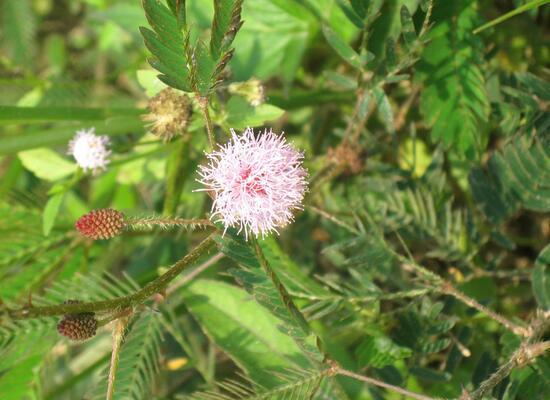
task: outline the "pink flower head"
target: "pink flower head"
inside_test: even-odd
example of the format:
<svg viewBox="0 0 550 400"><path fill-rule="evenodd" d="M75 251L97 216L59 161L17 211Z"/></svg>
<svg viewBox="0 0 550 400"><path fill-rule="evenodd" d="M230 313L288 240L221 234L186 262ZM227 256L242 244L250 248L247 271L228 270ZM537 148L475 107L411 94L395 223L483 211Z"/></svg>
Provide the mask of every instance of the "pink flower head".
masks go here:
<svg viewBox="0 0 550 400"><path fill-rule="evenodd" d="M303 154L287 143L284 137L267 130L257 136L249 127L240 137L232 130L232 138L227 144L207 155L209 163L199 167L200 182L207 187L201 191L211 191L214 195L211 219L222 222L225 228L239 226L239 233L243 228L247 239L250 230L257 238L286 225L293 220L292 210L300 209L307 186L307 172L302 166Z"/></svg>

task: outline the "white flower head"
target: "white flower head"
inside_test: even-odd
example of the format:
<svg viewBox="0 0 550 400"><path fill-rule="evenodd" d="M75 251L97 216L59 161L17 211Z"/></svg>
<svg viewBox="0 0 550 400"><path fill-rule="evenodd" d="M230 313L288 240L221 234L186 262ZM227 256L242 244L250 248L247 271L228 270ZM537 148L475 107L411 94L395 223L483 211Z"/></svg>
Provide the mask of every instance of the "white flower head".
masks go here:
<svg viewBox="0 0 550 400"><path fill-rule="evenodd" d="M282 135L277 135L270 130L256 136L250 127L243 134L239 136L232 130L232 139L217 150L207 154L209 164L200 166L198 172L201 178L197 180L207 188L199 190L213 192L214 196L211 219L222 222L226 229L230 227L239 227L239 233L244 229L246 238L250 232L257 237L266 235L286 225L293 220L293 211L300 208L307 186L307 172L302 166L303 154L292 147Z"/></svg>
<svg viewBox="0 0 550 400"><path fill-rule="evenodd" d="M95 135L95 129L93 127L87 130L85 129L77 131L73 139L69 142L68 153L73 156L79 166L85 171L91 170L95 174L102 170L106 170L106 166L110 161L108 158L112 152L106 148L110 143L109 137Z"/></svg>

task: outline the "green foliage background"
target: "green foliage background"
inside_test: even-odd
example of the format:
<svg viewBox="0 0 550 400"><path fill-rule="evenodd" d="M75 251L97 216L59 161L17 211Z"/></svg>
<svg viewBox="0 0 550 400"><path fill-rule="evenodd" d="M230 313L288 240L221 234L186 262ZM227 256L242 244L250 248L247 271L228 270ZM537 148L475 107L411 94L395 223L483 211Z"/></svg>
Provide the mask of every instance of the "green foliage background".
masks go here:
<svg viewBox="0 0 550 400"><path fill-rule="evenodd" d="M209 147L200 105L206 98L218 142L226 142L230 129L274 127L304 152L311 183L302 213L277 236L249 243L232 231L215 236L217 247L169 285L166 292L135 307L122 344L113 399L401 399L401 394L330 372L332 365L434 398L459 398L464 391L472 393L514 354L523 339L446 290L444 282L521 327L550 312L550 70L550 8L545 1L499 0L152 0L3 0L0 4L0 399L104 399L111 352L110 324L101 328L94 338L78 344L59 337L54 326L59 318L12 320L9 310L63 302L69 299L96 301L129 295L167 270L209 233L204 230L151 230L128 232L109 241L88 242L74 232L74 221L90 210L111 207L132 216L161 215L204 219L212 202L198 187L196 170ZM192 95L194 113L184 134L165 144L143 120L149 100L167 85ZM550 398L550 358L544 355L518 366L484 394L486 399L529 400ZM83 173L65 151L76 130L91 127L111 138L113 154L108 170L95 176ZM523 12L475 34L475 28L523 5ZM249 97L260 82L265 96L255 103ZM549 339L543 328L540 340Z"/></svg>

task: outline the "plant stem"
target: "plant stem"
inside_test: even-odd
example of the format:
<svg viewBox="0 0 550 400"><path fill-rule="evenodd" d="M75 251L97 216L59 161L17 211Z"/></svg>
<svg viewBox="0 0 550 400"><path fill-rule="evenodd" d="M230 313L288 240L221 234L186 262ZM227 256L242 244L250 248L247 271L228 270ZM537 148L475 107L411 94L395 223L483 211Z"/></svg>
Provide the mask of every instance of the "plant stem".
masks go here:
<svg viewBox="0 0 550 400"><path fill-rule="evenodd" d="M427 396L398 387L376 379L358 374L351 371L346 370L340 367L337 367L335 372L339 375L346 376L369 384L387 389L403 395L413 399L420 400L434 400L438 398L436 398Z"/></svg>
<svg viewBox="0 0 550 400"><path fill-rule="evenodd" d="M479 400L483 398L485 394L491 390L511 373L514 368L525 365L526 363L543 354L550 349L550 341L545 341L526 346L522 346L512 354L511 358L494 373L490 377L483 381L477 389L469 395L465 395L464 398L470 400Z"/></svg>
<svg viewBox="0 0 550 400"><path fill-rule="evenodd" d="M212 122L209 114L208 105L208 97L198 97L197 99L202 113L205 121L208 138L211 149L213 150L215 146L214 132Z"/></svg>
<svg viewBox="0 0 550 400"><path fill-rule="evenodd" d="M151 217L149 218L141 218L128 221L127 227L132 228L138 228L138 229L142 227L149 228L155 225L159 226L163 228L167 228L173 226L188 226L192 227L196 226L200 226L204 227L209 226L214 226L210 220L206 219L186 219L174 217Z"/></svg>
<svg viewBox="0 0 550 400"><path fill-rule="evenodd" d="M106 397L106 400L112 400L114 393L114 388L116 377L116 372L118 365L121 346L123 339L124 335L124 331L129 319L128 317L118 318L113 327L112 338L112 347L111 360L108 378L108 385Z"/></svg>
<svg viewBox="0 0 550 400"><path fill-rule="evenodd" d="M112 299L93 302L83 303L63 304L51 306L32 307L25 307L14 310L6 310L2 312L10 319L17 320L53 316L71 313L94 312L119 309L138 305L144 302L152 295L163 291L169 283L179 275L187 266L195 261L215 245L215 241L212 234L204 240L186 256L177 262L165 273L149 283L141 289L130 295L120 297Z"/></svg>
<svg viewBox="0 0 550 400"><path fill-rule="evenodd" d="M485 314L511 331L516 335L526 337L530 335L529 329L516 324L478 302L457 289L451 284L449 282L445 282L442 286L442 293L450 295L467 305Z"/></svg>

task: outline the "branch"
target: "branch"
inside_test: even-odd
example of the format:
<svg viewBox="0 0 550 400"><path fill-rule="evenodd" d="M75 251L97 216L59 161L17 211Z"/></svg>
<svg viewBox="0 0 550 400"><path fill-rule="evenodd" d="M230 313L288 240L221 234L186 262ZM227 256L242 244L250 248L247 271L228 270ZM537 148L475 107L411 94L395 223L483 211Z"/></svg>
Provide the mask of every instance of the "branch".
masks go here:
<svg viewBox="0 0 550 400"><path fill-rule="evenodd" d="M481 400L485 394L490 391L510 374L514 368L524 366L543 354L550 349L550 341L539 341L550 322L550 312L541 312L541 316L533 321L527 330L530 335L524 339L516 351L512 355L509 360L505 363L493 374L479 385L477 389L471 393L465 391L459 400Z"/></svg>
<svg viewBox="0 0 550 400"><path fill-rule="evenodd" d="M113 326L112 337L112 347L111 360L108 378L108 385L107 389L106 400L112 400L114 395L114 391L116 376L116 372L118 365L121 346L124 336L124 332L130 317L124 317L117 320Z"/></svg>
<svg viewBox="0 0 550 400"><path fill-rule="evenodd" d="M197 99L201 110L201 112L205 121L208 138L211 149L213 150L215 146L215 143L213 127L208 108L208 98L199 96Z"/></svg>
<svg viewBox="0 0 550 400"><path fill-rule="evenodd" d="M478 302L457 289L449 282L444 282L442 286L442 293L450 295L454 297L470 307L474 308L488 316L514 333L519 336L528 337L530 333L529 329L521 326L509 320Z"/></svg>
<svg viewBox="0 0 550 400"><path fill-rule="evenodd" d="M398 386L393 385L376 379L358 374L351 371L346 370L336 365L334 368L334 373L340 375L349 377L375 386L384 388L416 400L437 400L438 398L427 396L414 392L404 389Z"/></svg>
<svg viewBox="0 0 550 400"><path fill-rule="evenodd" d="M170 282L174 279L190 264L191 264L215 245L215 241L212 234L202 241L199 245L183 258L174 264L167 272L150 282L141 289L130 295L112 299L94 302L63 304L51 306L32 307L25 307L14 310L4 310L0 315L5 314L13 320L17 320L86 312L94 312L119 309L129 307L133 307L144 302L151 296L156 293L162 292Z"/></svg>
<svg viewBox="0 0 550 400"><path fill-rule="evenodd" d="M164 229L175 226L184 226L193 228L199 226L197 227L201 227L214 226L210 220L206 219L186 219L175 217L149 217L145 218L138 218L127 221L127 227L132 229L147 228L152 228L152 226L156 225Z"/></svg>
<svg viewBox="0 0 550 400"><path fill-rule="evenodd" d="M464 395L463 400L480 400L483 398L484 394L491 390L511 373L514 368L523 366L537 357L543 354L550 349L550 341L546 341L524 346L524 344L512 354L511 358L486 380L482 382L478 388L473 393Z"/></svg>

